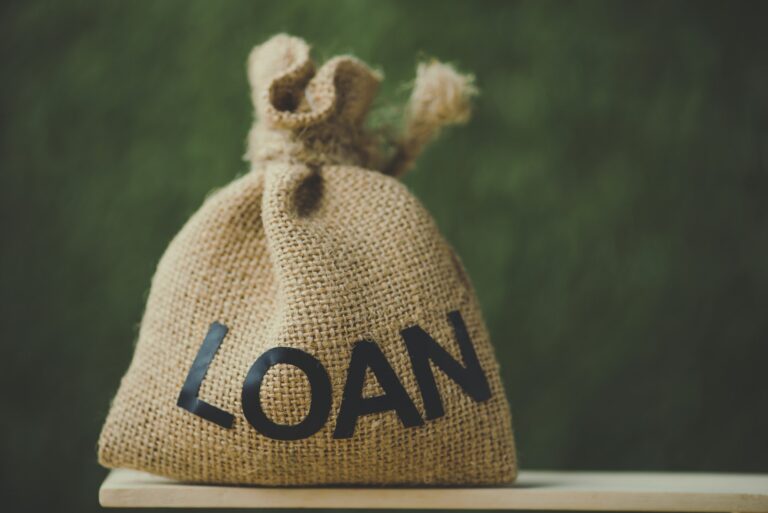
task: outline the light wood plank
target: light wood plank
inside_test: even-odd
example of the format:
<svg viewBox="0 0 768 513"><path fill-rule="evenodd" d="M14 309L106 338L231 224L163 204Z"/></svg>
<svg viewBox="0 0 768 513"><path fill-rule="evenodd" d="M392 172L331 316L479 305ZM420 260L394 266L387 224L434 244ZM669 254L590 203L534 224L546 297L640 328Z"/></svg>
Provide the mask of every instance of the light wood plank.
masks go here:
<svg viewBox="0 0 768 513"><path fill-rule="evenodd" d="M657 473L625 472L571 472L523 471L515 485L500 487L383 488L319 487L289 488L201 485L181 483L140 472L120 469L111 471L100 490L100 503L106 507L195 507L228 508L285 508L438 509L472 509L618 511L768 512L768 475L740 474Z"/></svg>

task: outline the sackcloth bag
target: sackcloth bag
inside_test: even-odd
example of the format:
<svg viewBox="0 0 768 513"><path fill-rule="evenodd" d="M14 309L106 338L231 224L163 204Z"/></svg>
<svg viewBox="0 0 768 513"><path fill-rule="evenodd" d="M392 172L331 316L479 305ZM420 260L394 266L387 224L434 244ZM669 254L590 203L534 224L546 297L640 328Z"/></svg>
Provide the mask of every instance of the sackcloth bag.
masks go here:
<svg viewBox="0 0 768 513"><path fill-rule="evenodd" d="M153 278L132 361L112 403L99 440L97 457L103 466L135 469L190 482L274 485L353 484L500 484L515 480L516 458L509 409L496 360L473 288L457 256L439 232L429 213L398 179L443 126L468 120L473 80L436 61L420 64L399 137L364 126L381 75L350 55L335 57L316 69L304 40L279 34L252 51L247 66L257 120L248 137L249 172L208 197L168 246Z"/></svg>

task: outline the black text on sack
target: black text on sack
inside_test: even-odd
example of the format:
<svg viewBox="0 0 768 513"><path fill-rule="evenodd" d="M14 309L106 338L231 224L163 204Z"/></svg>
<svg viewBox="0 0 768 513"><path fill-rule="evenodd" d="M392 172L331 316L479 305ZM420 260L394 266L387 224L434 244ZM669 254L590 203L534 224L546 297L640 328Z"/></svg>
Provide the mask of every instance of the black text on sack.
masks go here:
<svg viewBox="0 0 768 513"><path fill-rule="evenodd" d="M394 410L404 427L415 427L444 416L445 412L433 369L437 368L455 383L477 403L491 398L491 391L461 315L457 310L448 314L463 362L458 362L424 330L418 324L402 330L401 334L420 392L425 409L424 416L420 413L376 342L362 339L354 344L347 371L346 380L333 435L337 439L352 438L359 416ZM276 347L265 352L253 364L247 374L242 387L242 407L245 418L257 431L268 438L280 440L299 440L311 436L324 426L330 414L332 399L331 381L325 368L314 356L299 349L286 347ZM306 376L311 389L311 403L308 413L300 423L291 425L274 423L263 411L260 398L261 387L264 377L271 367L278 364L287 364L299 368ZM210 327L183 385L177 401L178 406L200 417L225 428L232 428L234 416L198 398L200 386L228 330L222 323L214 322ZM377 380L384 394L371 397L363 397L364 379L369 368Z"/></svg>

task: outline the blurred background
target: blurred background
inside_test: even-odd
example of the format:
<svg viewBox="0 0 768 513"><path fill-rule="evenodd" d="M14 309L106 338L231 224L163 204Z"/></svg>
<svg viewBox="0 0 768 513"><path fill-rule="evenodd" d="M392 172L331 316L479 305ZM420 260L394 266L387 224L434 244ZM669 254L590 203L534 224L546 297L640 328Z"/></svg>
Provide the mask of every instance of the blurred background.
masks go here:
<svg viewBox="0 0 768 513"><path fill-rule="evenodd" d="M471 124L445 133L405 179L461 255L476 286L499 355L514 417L521 465L525 468L768 472L768 2L632 2L162 1L4 2L0 8L0 220L0 319L2 323L0 492L7 510L96 511L98 486L107 472L96 464L96 440L111 399L128 364L154 267L169 241L212 189L222 186L248 169L241 158L251 115L244 64L250 48L281 30L312 42L317 61L350 51L387 74L376 109L384 119L406 100L418 58L437 56L475 73L481 92Z"/></svg>

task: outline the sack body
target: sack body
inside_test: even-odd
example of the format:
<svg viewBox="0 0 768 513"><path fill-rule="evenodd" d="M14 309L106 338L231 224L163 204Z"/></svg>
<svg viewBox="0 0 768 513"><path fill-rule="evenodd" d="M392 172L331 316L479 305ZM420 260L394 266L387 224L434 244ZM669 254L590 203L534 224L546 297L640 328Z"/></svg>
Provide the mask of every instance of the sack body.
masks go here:
<svg viewBox="0 0 768 513"><path fill-rule="evenodd" d="M127 467L193 482L276 485L355 484L493 484L513 481L517 471L509 409L498 367L472 286L457 258L428 213L395 176L368 166L381 165L374 138L361 127L380 77L350 56L334 59L316 72L302 40L280 35L254 50L248 66L259 121L250 136L251 171L208 198L169 245L155 272L133 359L114 399L99 441L99 462L108 467ZM395 152L393 169L407 165L418 151L412 139Z"/></svg>

